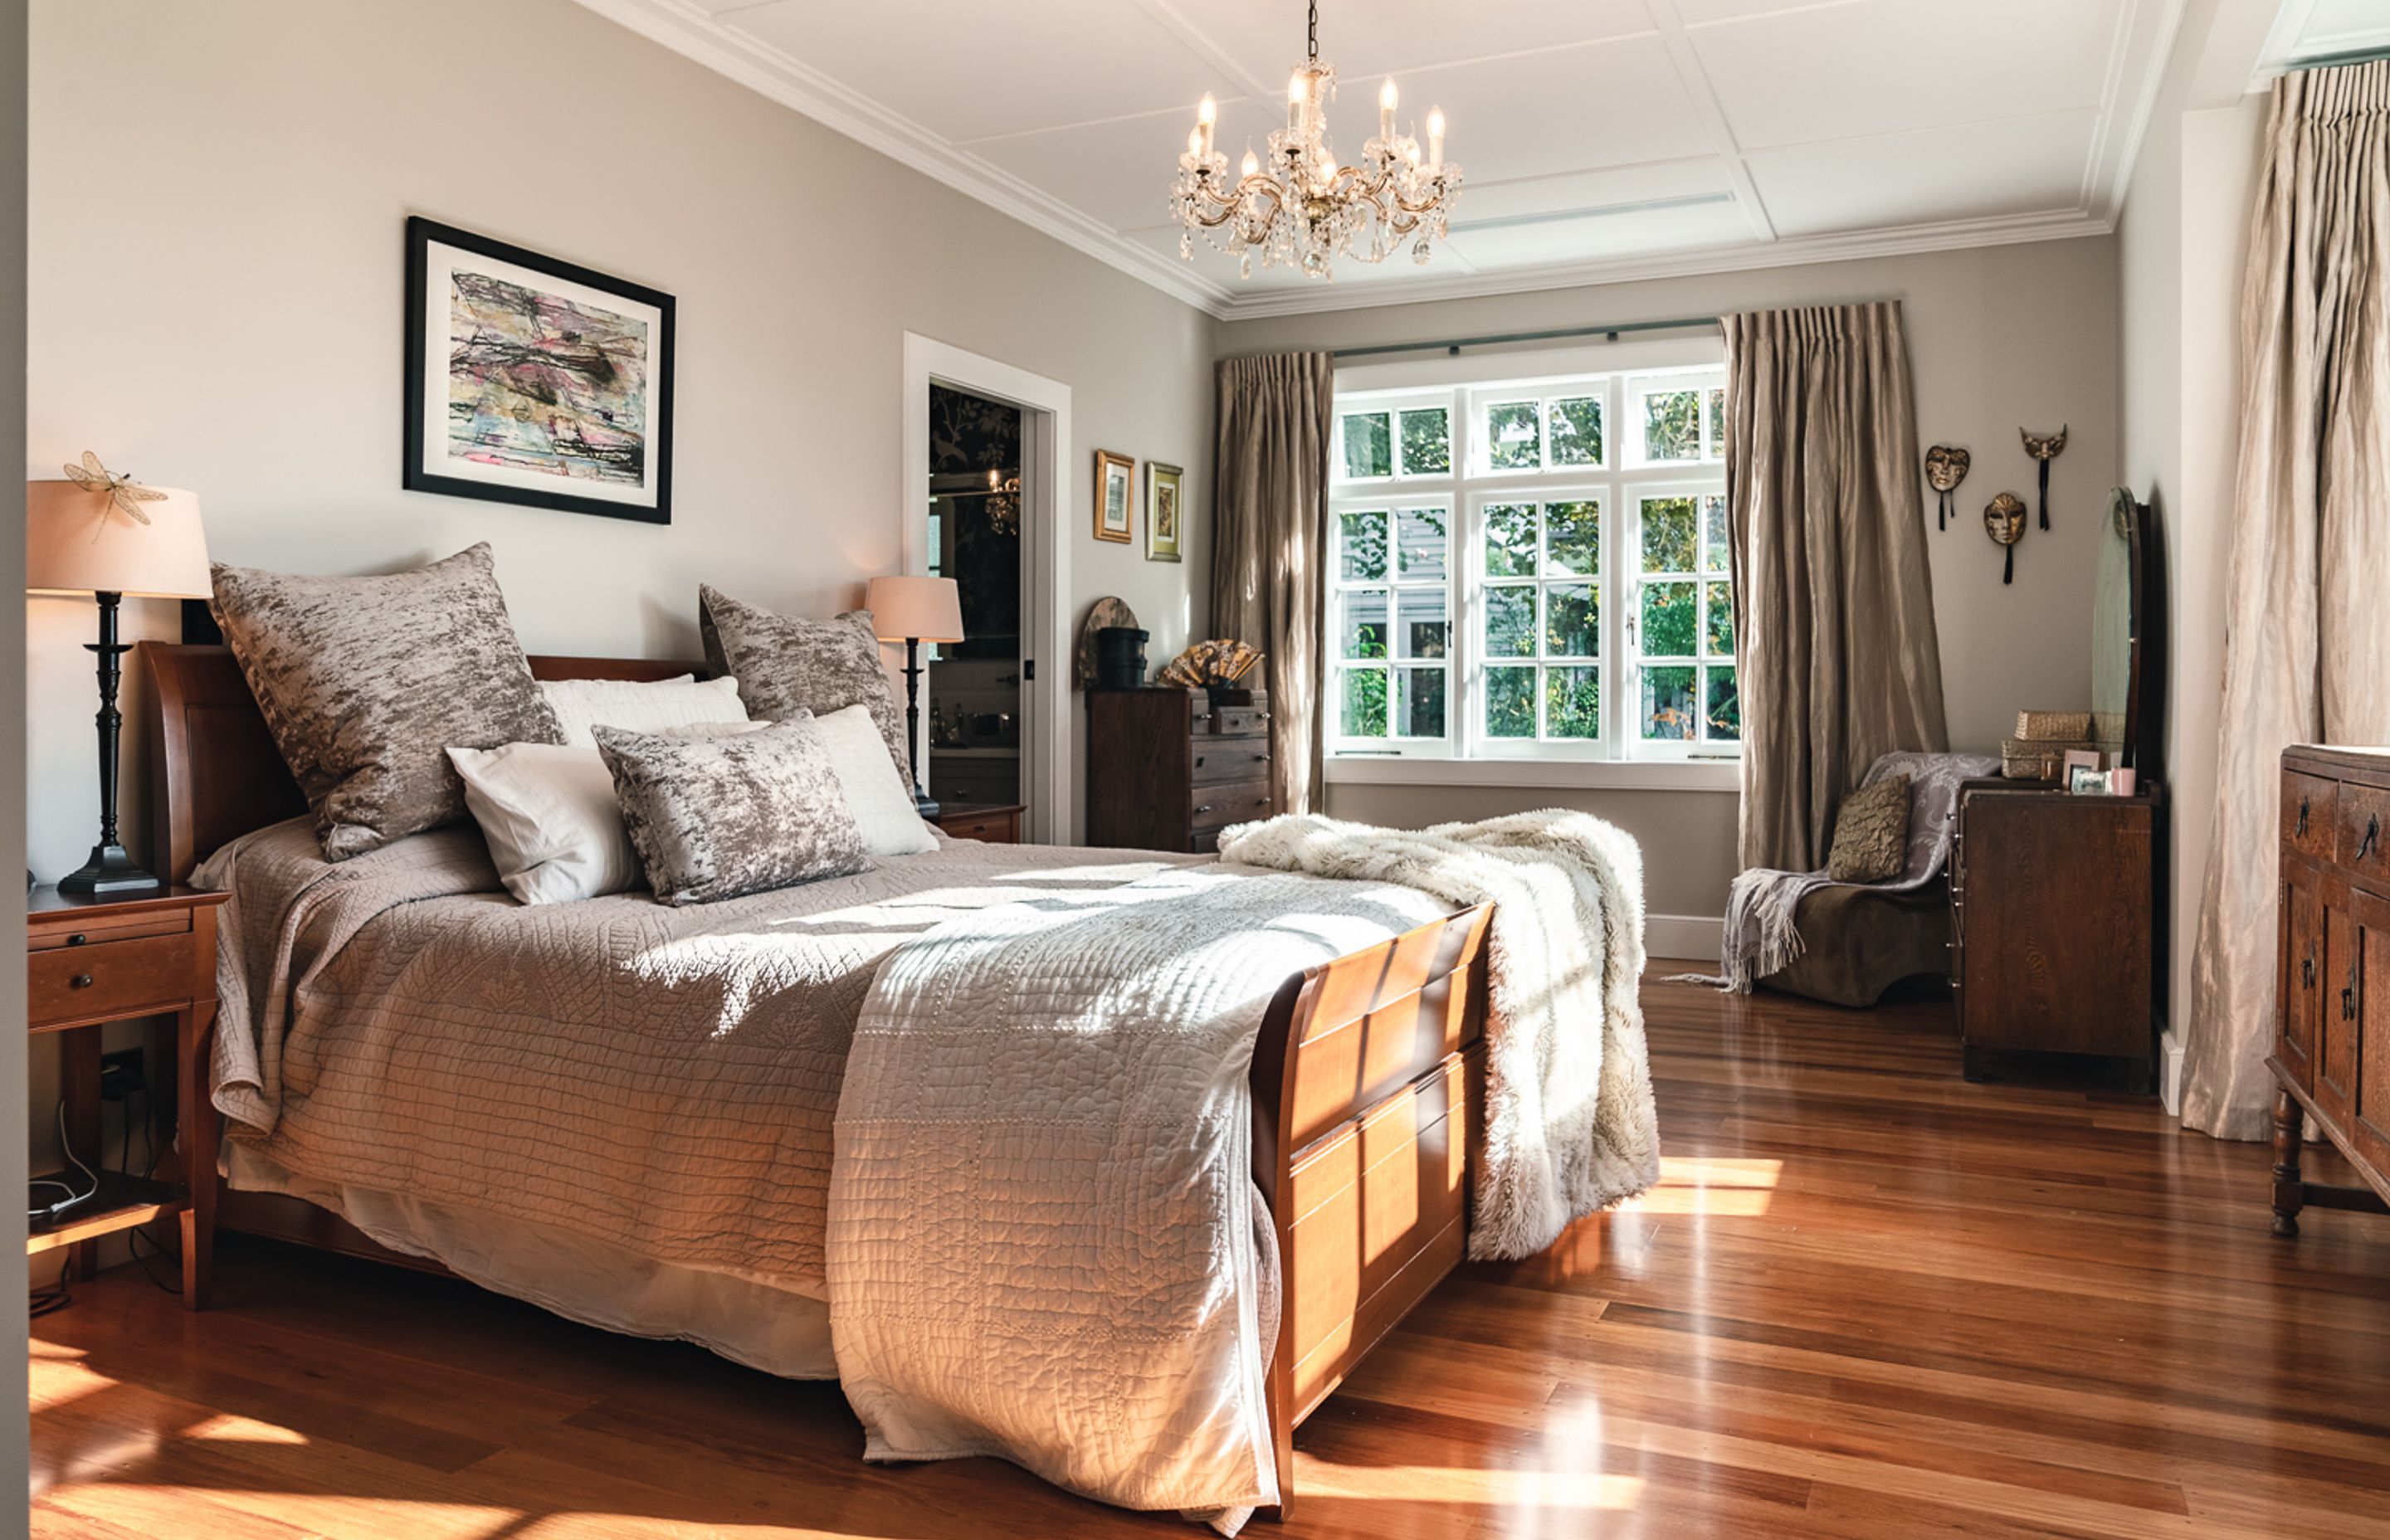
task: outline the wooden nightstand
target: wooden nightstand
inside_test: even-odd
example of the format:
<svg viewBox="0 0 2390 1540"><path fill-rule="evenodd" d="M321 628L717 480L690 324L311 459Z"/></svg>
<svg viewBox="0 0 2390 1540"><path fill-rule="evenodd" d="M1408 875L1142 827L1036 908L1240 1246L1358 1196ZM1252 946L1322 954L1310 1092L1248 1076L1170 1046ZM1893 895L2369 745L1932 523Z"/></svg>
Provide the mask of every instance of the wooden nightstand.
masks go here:
<svg viewBox="0 0 2390 1540"><path fill-rule="evenodd" d="M79 1277L92 1275L99 1237L161 1219L180 1216L184 1303L196 1311L207 1302L216 1187L217 1117L209 1096L211 1051L216 1007L217 910L227 895L171 887L143 896L75 897L45 886L28 901L28 1025L31 1033L62 1032L62 1077L67 1140L87 1165L98 1166L102 1146L100 1025L158 1014L176 1017L178 1042L170 1062L151 1067L157 1101L175 1107L180 1148L160 1162L168 1181L101 1172L98 1193L29 1233L28 1254L71 1245ZM52 1176L81 1190L89 1181L71 1164Z"/></svg>
<svg viewBox="0 0 2390 1540"><path fill-rule="evenodd" d="M932 822L950 838L994 843L1020 843L1020 818L1025 808L1020 804L946 804Z"/></svg>

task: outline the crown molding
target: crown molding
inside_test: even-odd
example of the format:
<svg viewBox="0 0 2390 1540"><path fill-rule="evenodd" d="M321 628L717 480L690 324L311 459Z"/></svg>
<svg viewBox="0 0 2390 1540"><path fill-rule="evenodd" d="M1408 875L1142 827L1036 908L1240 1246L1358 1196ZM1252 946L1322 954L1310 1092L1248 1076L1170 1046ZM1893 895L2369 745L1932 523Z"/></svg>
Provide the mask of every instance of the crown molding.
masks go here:
<svg viewBox="0 0 2390 1540"><path fill-rule="evenodd" d="M1693 276L1779 267L2111 235L2115 220L2072 210L1908 226L1844 235L1780 237L1777 241L1592 263L1483 271L1473 276L1338 289L1333 284L1262 293L1233 300L1218 314L1228 322L1371 307L1382 307L1652 279Z"/></svg>
<svg viewBox="0 0 2390 1540"><path fill-rule="evenodd" d="M2088 186L2086 208L1937 223L1844 234L1799 237L1593 262L1471 272L1384 285L1316 285L1260 291L1243 290L1132 239L778 50L725 28L689 0L577 0L580 6L1216 318L1235 321L1726 273L2113 234L2126 174L2156 97L2153 83L2141 91L2106 186ZM2184 0L2158 0L2175 20Z"/></svg>
<svg viewBox="0 0 2390 1540"><path fill-rule="evenodd" d="M777 50L716 25L707 13L681 0L577 0L583 6L1033 228L1216 317L1233 297L1227 286L1131 240L1070 206Z"/></svg>

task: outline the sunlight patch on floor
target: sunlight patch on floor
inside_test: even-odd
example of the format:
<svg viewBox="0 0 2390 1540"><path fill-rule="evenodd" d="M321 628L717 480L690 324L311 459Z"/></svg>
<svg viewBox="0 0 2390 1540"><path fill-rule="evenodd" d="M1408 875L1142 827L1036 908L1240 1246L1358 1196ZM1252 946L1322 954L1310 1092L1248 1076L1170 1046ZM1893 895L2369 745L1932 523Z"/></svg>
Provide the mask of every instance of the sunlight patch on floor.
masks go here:
<svg viewBox="0 0 2390 1540"><path fill-rule="evenodd" d="M1660 1184L1625 1206L1648 1213L1757 1217L1767 1213L1772 1193L1780 1182L1782 1161L1771 1159L1691 1158L1664 1157Z"/></svg>
<svg viewBox="0 0 2390 1540"><path fill-rule="evenodd" d="M1420 1466L1342 1466L1298 1453L1295 1488L1298 1502L1313 1497L1460 1504L1495 1507L1630 1510L1639 1503L1645 1481L1641 1477L1583 1471L1486 1469Z"/></svg>

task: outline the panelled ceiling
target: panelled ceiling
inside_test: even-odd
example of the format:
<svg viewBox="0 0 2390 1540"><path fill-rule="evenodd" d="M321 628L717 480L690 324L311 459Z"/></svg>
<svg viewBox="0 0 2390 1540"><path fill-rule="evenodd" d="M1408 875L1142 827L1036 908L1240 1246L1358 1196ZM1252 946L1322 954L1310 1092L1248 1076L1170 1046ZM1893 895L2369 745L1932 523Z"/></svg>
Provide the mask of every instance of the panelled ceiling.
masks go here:
<svg viewBox="0 0 2390 1540"><path fill-rule="evenodd" d="M865 6L810 0L581 0L585 5L1214 313L1232 317L2090 233L2111 227L2184 0L1321 0L1321 53L1341 73L1330 138L1349 158L1373 130L1379 81L1396 79L1407 125L1439 105L1451 123L1446 153L1467 173L1450 238L1427 264L1341 263L1333 284L1277 269L1240 280L1233 259L1202 248L1186 263L1167 215L1167 186L1201 95L1221 100L1220 142L1232 160L1282 121L1284 80L1304 51L1304 6L1290 0L884 0ZM2349 33L2382 0L2290 0L2318 36Z"/></svg>

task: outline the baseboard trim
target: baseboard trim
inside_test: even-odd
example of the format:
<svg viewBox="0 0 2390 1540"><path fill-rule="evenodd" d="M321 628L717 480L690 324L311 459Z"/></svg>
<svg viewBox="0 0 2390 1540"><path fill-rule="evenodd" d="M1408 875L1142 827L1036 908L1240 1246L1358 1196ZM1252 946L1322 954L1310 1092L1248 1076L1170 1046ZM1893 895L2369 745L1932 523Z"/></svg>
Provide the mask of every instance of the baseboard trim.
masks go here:
<svg viewBox="0 0 2390 1540"><path fill-rule="evenodd" d="M1715 960L1720 956L1723 921L1721 917L1655 915L1646 916L1646 955L1668 958Z"/></svg>
<svg viewBox="0 0 2390 1540"><path fill-rule="evenodd" d="M2181 1038L2170 1028L2161 1033L2157 1071L2158 1089L2163 1107L2168 1114L2179 1117L2181 1112L2181 1083L2184 1062L2184 1049Z"/></svg>

